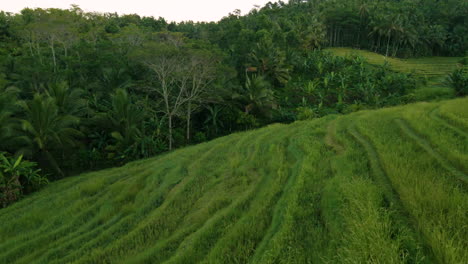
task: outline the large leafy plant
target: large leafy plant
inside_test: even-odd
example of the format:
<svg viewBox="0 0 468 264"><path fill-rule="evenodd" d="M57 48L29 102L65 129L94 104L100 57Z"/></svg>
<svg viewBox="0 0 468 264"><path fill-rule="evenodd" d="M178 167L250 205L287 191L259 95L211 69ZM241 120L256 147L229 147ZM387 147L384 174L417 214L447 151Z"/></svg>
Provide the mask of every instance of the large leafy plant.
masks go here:
<svg viewBox="0 0 468 264"><path fill-rule="evenodd" d="M463 68L459 68L454 71L450 74L448 76L446 80L450 86L452 86L455 90L456 95L459 96L464 96L468 95L468 75L464 70Z"/></svg>
<svg viewBox="0 0 468 264"><path fill-rule="evenodd" d="M16 157L10 157L5 153L0 153L0 206L5 207L13 202L17 201L22 195L25 190L31 191L39 188L48 183L48 179L40 174L40 169L37 169L37 164L23 159L23 155Z"/></svg>

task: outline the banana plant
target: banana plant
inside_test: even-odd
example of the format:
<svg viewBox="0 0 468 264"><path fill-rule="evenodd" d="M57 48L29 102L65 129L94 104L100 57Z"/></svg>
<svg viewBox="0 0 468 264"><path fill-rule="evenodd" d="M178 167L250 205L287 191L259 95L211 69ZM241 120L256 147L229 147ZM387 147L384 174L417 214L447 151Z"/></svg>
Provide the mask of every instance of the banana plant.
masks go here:
<svg viewBox="0 0 468 264"><path fill-rule="evenodd" d="M17 169L21 162L24 155L20 155L16 160L11 160L7 159L3 153L1 154L0 155L0 188L3 187L5 191L5 189L14 189L21 188L21 185L19 181L19 177L20 175Z"/></svg>
<svg viewBox="0 0 468 264"><path fill-rule="evenodd" d="M46 177L40 175L40 169L36 169L36 163L24 160L23 159L23 155L18 156L17 158L9 157L4 153L0 153L0 205L4 207L20 198L23 193L24 188L28 187L32 189L37 189L49 182Z"/></svg>

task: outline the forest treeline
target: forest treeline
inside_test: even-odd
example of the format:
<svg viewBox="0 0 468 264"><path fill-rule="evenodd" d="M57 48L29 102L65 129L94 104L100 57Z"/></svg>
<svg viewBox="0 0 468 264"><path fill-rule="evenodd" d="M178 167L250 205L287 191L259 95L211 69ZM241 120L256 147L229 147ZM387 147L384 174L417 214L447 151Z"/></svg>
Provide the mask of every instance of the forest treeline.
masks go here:
<svg viewBox="0 0 468 264"><path fill-rule="evenodd" d="M393 72L386 66L371 66L359 57L340 58L323 51L323 47L346 46L375 51L384 55L404 57L441 55L448 56L465 56L468 49L468 5L466 1L408 0L397 1L347 0L310 0L271 3L254 9L242 17L238 9L218 22L204 23L185 22L175 23L159 18L83 12L77 5L67 9L24 9L18 14L0 12L0 153L2 171L0 184L1 202L5 204L51 180L84 171L118 165L131 160L149 157L178 147L201 142L237 131L254 128L273 122L286 122L317 117L332 113L342 113L403 103L411 100L407 94L419 82L413 75Z"/></svg>

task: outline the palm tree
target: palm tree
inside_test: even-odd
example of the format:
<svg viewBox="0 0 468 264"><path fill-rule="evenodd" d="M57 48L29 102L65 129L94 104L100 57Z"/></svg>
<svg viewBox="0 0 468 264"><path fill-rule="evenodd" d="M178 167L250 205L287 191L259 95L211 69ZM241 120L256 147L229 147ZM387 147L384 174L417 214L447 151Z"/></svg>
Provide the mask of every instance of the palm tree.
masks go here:
<svg viewBox="0 0 468 264"><path fill-rule="evenodd" d="M55 148L59 147L72 146L76 145L76 138L81 137L83 134L74 128L80 121L78 117L67 114L61 114L54 98L40 94L35 94L32 100L26 101L22 101L18 104L23 108L26 117L22 121L22 128L33 145L48 162L50 166L54 169L59 176L64 176L64 174L51 152Z"/></svg>
<svg viewBox="0 0 468 264"><path fill-rule="evenodd" d="M420 41L419 38L417 30L411 25L407 23L402 29L401 33L399 37L399 45L409 48L414 54L414 50ZM393 55L394 56L396 56L398 50L396 49L395 48Z"/></svg>
<svg viewBox="0 0 468 264"><path fill-rule="evenodd" d="M125 89L131 86L131 80L125 68L103 68L102 71L101 82L103 86L106 90L107 91L117 88Z"/></svg>
<svg viewBox="0 0 468 264"><path fill-rule="evenodd" d="M290 78L290 67L285 63L286 58L284 54L277 48L273 44L270 40L262 40L250 54L250 58L252 65L259 73L267 78L273 82L276 82L280 84L284 84L288 82Z"/></svg>
<svg viewBox="0 0 468 264"><path fill-rule="evenodd" d="M107 117L110 121L114 129L111 135L116 140L116 144L108 147L108 150L114 151L120 155L137 143L138 139L143 136L140 129L144 118L144 114L136 105L132 103L131 99L127 92L123 89L117 89L115 93L112 95L111 100L112 106L110 110L107 114Z"/></svg>
<svg viewBox="0 0 468 264"><path fill-rule="evenodd" d="M267 115L269 114L269 111L275 107L275 100L273 92L270 87L269 83L265 80L263 76L257 76L247 77L247 78L242 95L239 96L244 105L244 110L247 115L252 112L256 112L260 114Z"/></svg>
<svg viewBox="0 0 468 264"><path fill-rule="evenodd" d="M385 23L384 19L382 15L377 14L371 18L369 25L371 29L369 35L373 37L374 38L373 43L374 41L374 52L377 52L381 45L381 39L383 35L384 37L385 31Z"/></svg>
<svg viewBox="0 0 468 264"><path fill-rule="evenodd" d="M139 130L138 127L140 126L143 119L143 113L132 103L131 99L126 91L122 89L118 89L112 96L112 108L108 115L111 121L114 125L119 133L123 134L129 140L135 135L139 134Z"/></svg>
<svg viewBox="0 0 468 264"><path fill-rule="evenodd" d="M387 57L389 53L390 41L393 37L394 41L395 41L398 35L398 33L402 32L403 30L400 24L400 16L399 14L394 17L388 16L387 18L387 22L385 28L385 35L387 38L387 45L386 52L385 56Z"/></svg>
<svg viewBox="0 0 468 264"><path fill-rule="evenodd" d="M368 22L369 11L369 7L367 3L362 3L359 7L359 26L357 40L356 42L358 47L360 47L361 41L361 35L366 26Z"/></svg>
<svg viewBox="0 0 468 264"><path fill-rule="evenodd" d="M60 82L58 83L49 84L47 90L45 91L48 96L54 98L60 114L65 114L77 116L83 116L86 108L86 100L84 100L82 96L84 91L80 89L71 89L66 82Z"/></svg>
<svg viewBox="0 0 468 264"><path fill-rule="evenodd" d="M220 120L220 117L223 110L223 107L218 105L209 105L205 107L208 111L208 114L206 119L205 119L204 123L209 131L211 132L210 134L214 135L218 135L219 129L223 127L223 126Z"/></svg>

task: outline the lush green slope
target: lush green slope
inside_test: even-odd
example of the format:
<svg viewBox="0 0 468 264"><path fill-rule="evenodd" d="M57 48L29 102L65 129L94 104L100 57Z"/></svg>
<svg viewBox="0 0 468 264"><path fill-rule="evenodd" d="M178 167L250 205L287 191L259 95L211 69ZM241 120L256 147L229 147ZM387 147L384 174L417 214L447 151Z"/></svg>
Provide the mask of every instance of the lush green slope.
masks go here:
<svg viewBox="0 0 468 264"><path fill-rule="evenodd" d="M331 52L334 54L339 56L358 55L365 57L371 64L376 64L380 65L388 62L390 66L393 70L409 73L413 72L419 75L431 77L438 77L445 76L450 73L458 67L457 63L463 58L461 57L427 57L419 58L401 59L390 57L385 57L384 55L365 50L361 50L349 48L327 48L326 50Z"/></svg>
<svg viewBox="0 0 468 264"><path fill-rule="evenodd" d="M5 209L0 210L0 263L294 263L466 263L468 259L468 98L436 103L423 103L374 111L364 111L345 116L334 116L286 125L273 125L259 130L235 134L206 143L176 151L156 158L131 163L123 167L87 174L53 183L45 189Z"/></svg>
<svg viewBox="0 0 468 264"><path fill-rule="evenodd" d="M463 67L465 71L468 71L468 66L463 66L458 63L463 57L425 57L419 58L401 59L389 57L385 57L384 55L365 50L361 50L349 48L327 48L326 50L337 56L341 56L358 55L364 57L370 64L381 65L387 63L392 70L405 73L412 73L419 77L423 78L426 82L421 88L415 91L415 96L420 100L430 99L434 96L448 98L453 97L453 91L447 84L446 80L447 76L459 67Z"/></svg>

